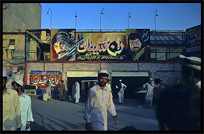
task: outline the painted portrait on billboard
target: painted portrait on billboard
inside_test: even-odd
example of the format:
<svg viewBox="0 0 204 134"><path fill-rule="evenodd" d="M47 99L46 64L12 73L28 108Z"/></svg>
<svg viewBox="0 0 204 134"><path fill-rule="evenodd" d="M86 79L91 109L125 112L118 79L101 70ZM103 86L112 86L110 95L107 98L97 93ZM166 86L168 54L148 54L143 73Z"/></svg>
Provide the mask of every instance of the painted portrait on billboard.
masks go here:
<svg viewBox="0 0 204 134"><path fill-rule="evenodd" d="M74 29L52 29L51 32L51 40L50 44L51 50L51 61L61 60L62 61L66 61L70 60L77 51L76 49L78 44L80 44L81 40L80 41L76 43L75 32L77 31Z"/></svg>
<svg viewBox="0 0 204 134"><path fill-rule="evenodd" d="M131 61L140 61L149 60L150 58L150 30L148 29L126 29L127 41L128 44L126 50L126 60Z"/></svg>

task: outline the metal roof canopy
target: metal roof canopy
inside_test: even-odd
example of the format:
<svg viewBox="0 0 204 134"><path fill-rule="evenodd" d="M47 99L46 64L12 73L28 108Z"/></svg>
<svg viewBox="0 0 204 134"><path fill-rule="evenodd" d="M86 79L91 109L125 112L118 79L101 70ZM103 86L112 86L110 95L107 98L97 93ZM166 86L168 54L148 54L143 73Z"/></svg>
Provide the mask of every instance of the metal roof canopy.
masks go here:
<svg viewBox="0 0 204 134"><path fill-rule="evenodd" d="M67 77L98 77L98 71L67 71Z"/></svg>
<svg viewBox="0 0 204 134"><path fill-rule="evenodd" d="M149 77L149 72L112 72L112 77Z"/></svg>

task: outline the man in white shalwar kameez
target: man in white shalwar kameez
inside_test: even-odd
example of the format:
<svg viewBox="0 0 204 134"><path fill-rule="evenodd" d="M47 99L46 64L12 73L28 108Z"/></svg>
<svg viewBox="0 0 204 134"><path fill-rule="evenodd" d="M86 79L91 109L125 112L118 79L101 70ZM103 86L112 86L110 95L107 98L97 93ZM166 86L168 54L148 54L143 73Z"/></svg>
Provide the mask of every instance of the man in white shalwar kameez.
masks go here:
<svg viewBox="0 0 204 134"><path fill-rule="evenodd" d="M124 91L127 87L124 83L123 84L121 79L118 81L120 81L121 87L118 93L119 98L118 102L119 100L119 104L122 104L124 99ZM115 87L118 89L118 86Z"/></svg>
<svg viewBox="0 0 204 134"><path fill-rule="evenodd" d="M50 84L49 79L46 84L46 92L43 96L43 100L46 101L51 99L51 82Z"/></svg>
<svg viewBox="0 0 204 134"><path fill-rule="evenodd" d="M21 123L24 125L21 127L21 131L30 131L30 122L33 122L34 121L31 107L31 97L23 93L22 89L23 85L23 81L19 80L16 81L16 83L15 81L13 86L15 91L16 90L18 92L20 105L21 117Z"/></svg>
<svg viewBox="0 0 204 134"><path fill-rule="evenodd" d="M75 83L75 88L74 93L75 103L79 103L80 95L80 85L77 80Z"/></svg>
<svg viewBox="0 0 204 134"><path fill-rule="evenodd" d="M104 130L107 131L107 111L109 111L115 122L115 126L116 125L118 124L118 120L116 114L116 110L110 93L105 85L106 85L108 77L109 74L104 70L100 70L98 76L98 84L91 88L89 90L88 96L86 104L85 109L84 119L86 120L86 128L87 130L104 131Z"/></svg>
<svg viewBox="0 0 204 134"><path fill-rule="evenodd" d="M145 100L145 104L146 106L149 105L149 107L152 107L153 98L154 92L153 88L154 89L156 87L157 87L154 83L152 78L149 79L149 82L146 83L142 86L144 87L146 91Z"/></svg>

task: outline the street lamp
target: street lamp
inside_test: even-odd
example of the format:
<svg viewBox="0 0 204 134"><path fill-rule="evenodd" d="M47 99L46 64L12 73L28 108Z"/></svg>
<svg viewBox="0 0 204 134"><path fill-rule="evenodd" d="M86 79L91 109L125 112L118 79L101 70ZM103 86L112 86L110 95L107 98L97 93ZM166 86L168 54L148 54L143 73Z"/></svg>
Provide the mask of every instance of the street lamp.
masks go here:
<svg viewBox="0 0 204 134"><path fill-rule="evenodd" d="M157 8L154 12L154 16L155 28L155 50L156 48L155 53L155 58L157 61L157 46L156 33L156 17L158 16L157 12Z"/></svg>
<svg viewBox="0 0 204 134"><path fill-rule="evenodd" d="M129 28L129 18L131 18L131 11L129 11L128 16L128 30Z"/></svg>
<svg viewBox="0 0 204 134"><path fill-rule="evenodd" d="M156 38L156 17L158 16L157 12L157 8L154 12L154 16L155 28L155 40Z"/></svg>
<svg viewBox="0 0 204 134"><path fill-rule="evenodd" d="M77 18L77 11L75 11L75 28L76 30Z"/></svg>
<svg viewBox="0 0 204 134"><path fill-rule="evenodd" d="M104 7L100 12L100 33L101 31L101 16L103 13Z"/></svg>
<svg viewBox="0 0 204 134"><path fill-rule="evenodd" d="M51 12L51 16L50 25L50 30L52 27L52 11L50 7L47 12L48 15L49 11Z"/></svg>

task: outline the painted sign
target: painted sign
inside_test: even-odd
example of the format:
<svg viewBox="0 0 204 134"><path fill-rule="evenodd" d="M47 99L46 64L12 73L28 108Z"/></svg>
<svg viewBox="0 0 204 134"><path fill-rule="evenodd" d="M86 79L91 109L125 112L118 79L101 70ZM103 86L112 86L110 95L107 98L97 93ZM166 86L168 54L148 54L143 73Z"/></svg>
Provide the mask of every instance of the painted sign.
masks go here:
<svg viewBox="0 0 204 134"><path fill-rule="evenodd" d="M131 61L146 60L150 58L150 29L128 29L124 32L120 32L116 33L117 32L107 33L75 33L75 29L52 29L51 32L51 61L57 61L55 60L66 61L74 61L72 60L81 61L86 61L107 60L122 61L127 60Z"/></svg>
<svg viewBox="0 0 204 134"><path fill-rule="evenodd" d="M61 81L62 73L58 71L45 71L47 72L39 71L31 71L30 76L30 84L32 84L36 85L40 88L46 88L46 83L49 79L51 86L51 88L61 88Z"/></svg>
<svg viewBox="0 0 204 134"><path fill-rule="evenodd" d="M201 52L201 25L200 25L187 29L186 30L186 41L187 45L186 46L186 51L187 53L192 52Z"/></svg>
<svg viewBox="0 0 204 134"><path fill-rule="evenodd" d="M125 52L124 54L126 43L124 39L125 39L124 33L77 33L77 39L85 38L84 39L84 43L78 46L77 50L76 59L78 61L100 60L125 60Z"/></svg>

